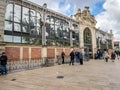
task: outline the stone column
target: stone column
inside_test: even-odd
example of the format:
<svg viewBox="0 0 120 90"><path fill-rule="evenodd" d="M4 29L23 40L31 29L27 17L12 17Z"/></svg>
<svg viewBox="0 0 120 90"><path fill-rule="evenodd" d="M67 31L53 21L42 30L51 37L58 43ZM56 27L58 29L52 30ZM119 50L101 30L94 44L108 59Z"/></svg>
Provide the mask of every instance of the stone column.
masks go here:
<svg viewBox="0 0 120 90"><path fill-rule="evenodd" d="M98 37L98 48L101 49L100 42L100 37Z"/></svg>
<svg viewBox="0 0 120 90"><path fill-rule="evenodd" d="M47 57L47 48L46 47L42 47L41 49L42 53L42 58Z"/></svg>
<svg viewBox="0 0 120 90"><path fill-rule="evenodd" d="M94 54L96 51L97 46L96 43L96 37L95 28L93 28L95 27L91 28L92 40L92 45L93 57L94 59Z"/></svg>
<svg viewBox="0 0 120 90"><path fill-rule="evenodd" d="M114 36L112 30L110 30L110 32L111 36L110 34L111 39L110 37L112 45L112 49L114 49Z"/></svg>
<svg viewBox="0 0 120 90"><path fill-rule="evenodd" d="M28 64L28 68L30 68L31 58L31 49L33 48L29 47L28 49L28 53L29 57L28 55L29 59Z"/></svg>
<svg viewBox="0 0 120 90"><path fill-rule="evenodd" d="M4 38L4 25L5 11L6 7L5 6L5 0L0 0L0 52L4 51L5 50L5 46L4 48L5 44L3 44Z"/></svg>
<svg viewBox="0 0 120 90"><path fill-rule="evenodd" d="M81 50L83 53L84 54L85 53L84 50L84 37L83 33L85 28L85 26L81 25L79 25L79 42L80 42L79 46Z"/></svg>
<svg viewBox="0 0 120 90"><path fill-rule="evenodd" d="M23 47L20 47L20 61L22 64L23 56Z"/></svg>
<svg viewBox="0 0 120 90"><path fill-rule="evenodd" d="M69 22L70 26L70 30L69 28L70 34L70 46L73 47L73 43L72 34L73 30L71 21Z"/></svg>
<svg viewBox="0 0 120 90"><path fill-rule="evenodd" d="M42 53L42 63L46 63L45 62L47 55L47 48L46 47L42 47L41 49Z"/></svg>
<svg viewBox="0 0 120 90"><path fill-rule="evenodd" d="M72 30L70 30L70 46L73 47L73 43L72 36Z"/></svg>
<svg viewBox="0 0 120 90"><path fill-rule="evenodd" d="M43 5L43 11L42 24L43 24L42 27L42 44L43 46L46 45L46 12L47 4L45 2Z"/></svg>
<svg viewBox="0 0 120 90"><path fill-rule="evenodd" d="M114 49L114 37L113 33L111 37L112 43L112 49Z"/></svg>
<svg viewBox="0 0 120 90"><path fill-rule="evenodd" d="M85 26L81 25L79 27L79 38L80 44L80 48L84 48L84 39L83 35L84 27Z"/></svg>

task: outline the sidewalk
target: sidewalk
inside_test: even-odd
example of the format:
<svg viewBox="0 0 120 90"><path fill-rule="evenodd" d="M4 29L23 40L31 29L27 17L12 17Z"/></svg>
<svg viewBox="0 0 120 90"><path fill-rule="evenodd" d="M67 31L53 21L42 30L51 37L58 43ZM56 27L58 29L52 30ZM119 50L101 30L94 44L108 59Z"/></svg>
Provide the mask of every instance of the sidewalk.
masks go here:
<svg viewBox="0 0 120 90"><path fill-rule="evenodd" d="M69 66L69 64L56 65L51 67L47 67L31 70L24 71L20 72L12 73L5 76L0 76L0 90L120 90L120 61L118 60L117 60L114 62L109 61L107 64L104 60L90 60L92 61L84 62L84 65L79 65L79 63L75 63L74 67L73 65ZM57 76L62 76L65 78L57 78Z"/></svg>

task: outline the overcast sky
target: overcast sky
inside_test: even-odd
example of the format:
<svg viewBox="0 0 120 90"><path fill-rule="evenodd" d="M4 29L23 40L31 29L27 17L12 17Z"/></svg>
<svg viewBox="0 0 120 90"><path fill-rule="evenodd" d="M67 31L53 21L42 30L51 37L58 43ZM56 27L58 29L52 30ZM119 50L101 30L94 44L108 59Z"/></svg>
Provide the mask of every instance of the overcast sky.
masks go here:
<svg viewBox="0 0 120 90"><path fill-rule="evenodd" d="M120 27L120 0L29 0L42 6L45 3L47 3L47 7L50 9L55 10L53 11L59 12L67 16L74 15L79 7L82 11L85 6L89 6L90 8L91 14L94 15L97 21L96 27L99 28L104 31L108 31L113 30L114 36L115 36L115 40L120 40L120 29L119 31Z"/></svg>

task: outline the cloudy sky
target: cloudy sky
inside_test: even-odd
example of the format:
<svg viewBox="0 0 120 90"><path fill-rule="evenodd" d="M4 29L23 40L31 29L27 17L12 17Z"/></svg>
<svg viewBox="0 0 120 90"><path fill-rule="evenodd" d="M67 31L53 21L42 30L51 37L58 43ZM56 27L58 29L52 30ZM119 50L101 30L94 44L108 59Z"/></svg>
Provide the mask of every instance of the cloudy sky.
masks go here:
<svg viewBox="0 0 120 90"><path fill-rule="evenodd" d="M47 6L48 8L61 13L68 16L75 14L78 8L80 8L82 11L85 6L89 6L90 8L91 14L94 15L97 21L97 23L96 27L101 29L101 30L109 32L111 30L113 31L115 38L115 40L120 40L120 29L119 31L120 27L120 0L28 0L30 1L38 4L42 6L45 3L47 3Z"/></svg>

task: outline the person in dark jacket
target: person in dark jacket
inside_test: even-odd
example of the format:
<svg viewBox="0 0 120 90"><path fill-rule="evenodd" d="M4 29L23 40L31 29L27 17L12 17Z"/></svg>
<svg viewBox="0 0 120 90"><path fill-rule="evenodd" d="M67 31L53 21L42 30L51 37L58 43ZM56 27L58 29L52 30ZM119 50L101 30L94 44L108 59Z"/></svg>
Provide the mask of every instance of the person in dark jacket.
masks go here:
<svg viewBox="0 0 120 90"><path fill-rule="evenodd" d="M116 57L116 56L115 52L112 52L111 57L113 63L114 61Z"/></svg>
<svg viewBox="0 0 120 90"><path fill-rule="evenodd" d="M83 54L81 50L79 52L78 50L77 57L78 58L81 65L83 65Z"/></svg>
<svg viewBox="0 0 120 90"><path fill-rule="evenodd" d="M0 62L1 66L1 73L2 75L7 74L7 68L6 64L7 66L7 61L8 59L5 53L6 52L2 52L2 54L0 58L1 64Z"/></svg>
<svg viewBox="0 0 120 90"><path fill-rule="evenodd" d="M69 65L72 65L70 64L74 65L74 61L75 55L74 49L70 54L70 61Z"/></svg>
<svg viewBox="0 0 120 90"><path fill-rule="evenodd" d="M62 60L62 64L64 64L65 53L63 51L61 54Z"/></svg>

